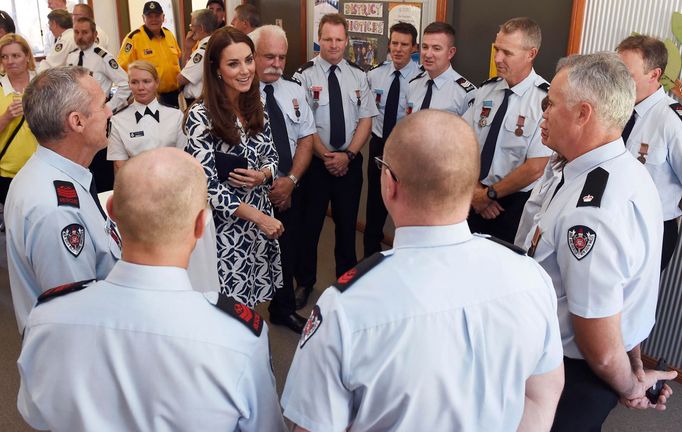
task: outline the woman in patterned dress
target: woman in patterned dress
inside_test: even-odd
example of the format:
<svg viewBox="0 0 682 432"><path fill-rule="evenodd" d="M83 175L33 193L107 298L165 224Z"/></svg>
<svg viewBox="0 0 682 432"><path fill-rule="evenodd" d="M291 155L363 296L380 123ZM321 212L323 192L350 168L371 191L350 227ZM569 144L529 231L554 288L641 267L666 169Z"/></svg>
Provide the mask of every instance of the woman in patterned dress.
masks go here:
<svg viewBox="0 0 682 432"><path fill-rule="evenodd" d="M212 206L216 229L218 260L218 271L222 292L249 306L271 299L274 291L282 286L282 277L279 244L276 239L283 233L283 224L273 217L273 210L268 197L269 184L277 168L278 157L271 138L269 122L261 101L253 56L254 50L253 42L243 33L231 27L218 29L209 39L204 64L204 84L202 97L189 108L185 122L185 127L188 139L186 150L200 161L208 178L209 201ZM248 169L237 168L228 173L217 173L216 153L222 153L247 159Z"/></svg>

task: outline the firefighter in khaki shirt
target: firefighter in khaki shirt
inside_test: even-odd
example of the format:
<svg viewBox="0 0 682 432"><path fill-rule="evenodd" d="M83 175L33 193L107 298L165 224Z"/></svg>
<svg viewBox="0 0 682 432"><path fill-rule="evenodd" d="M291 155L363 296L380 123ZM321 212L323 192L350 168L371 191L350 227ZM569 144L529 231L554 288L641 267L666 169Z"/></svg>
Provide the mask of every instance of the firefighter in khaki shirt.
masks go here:
<svg viewBox="0 0 682 432"><path fill-rule="evenodd" d="M143 17L144 25L127 36L123 42L118 58L118 63L126 70L129 63L139 59L148 61L156 66L160 80L158 92L160 101L169 106L178 107L178 85L176 78L180 71L180 61L181 51L173 34L167 29L162 27L165 18L161 5L155 1L148 1L143 8Z"/></svg>

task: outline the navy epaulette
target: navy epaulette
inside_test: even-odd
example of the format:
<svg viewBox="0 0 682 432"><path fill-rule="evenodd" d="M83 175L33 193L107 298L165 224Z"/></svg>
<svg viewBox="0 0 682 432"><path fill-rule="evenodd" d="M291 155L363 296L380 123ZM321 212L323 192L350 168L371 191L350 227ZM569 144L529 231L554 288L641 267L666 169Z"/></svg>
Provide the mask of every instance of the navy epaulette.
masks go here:
<svg viewBox="0 0 682 432"><path fill-rule="evenodd" d="M301 73L305 70L315 65L313 61L310 61L302 65L298 68L297 73Z"/></svg>
<svg viewBox="0 0 682 432"><path fill-rule="evenodd" d="M245 305L236 301L232 298L222 293L218 295L217 301L214 305L241 323L245 326L258 337L261 335L263 327L263 319L257 312Z"/></svg>
<svg viewBox="0 0 682 432"><path fill-rule="evenodd" d="M350 65L348 66L350 66L358 69L365 73L364 69L357 64L353 62L349 61L346 62Z"/></svg>
<svg viewBox="0 0 682 432"><path fill-rule="evenodd" d="M205 50L207 46L207 43L209 42L203 42L205 43L201 44L199 48L202 49L204 49Z"/></svg>
<svg viewBox="0 0 682 432"><path fill-rule="evenodd" d="M545 82L538 85L537 86L537 87L545 92L549 92L548 91L550 87L550 84Z"/></svg>
<svg viewBox="0 0 682 432"><path fill-rule="evenodd" d="M81 48L77 48L73 49L73 50L69 52L69 54L73 53L79 50Z"/></svg>
<svg viewBox="0 0 682 432"><path fill-rule="evenodd" d="M378 252L360 262L353 268L349 270L337 279L333 286L343 293L354 283L382 261L385 257L382 253Z"/></svg>
<svg viewBox="0 0 682 432"><path fill-rule="evenodd" d="M295 78L283 75L282 74L282 79L298 84L300 86L302 85L301 81Z"/></svg>
<svg viewBox="0 0 682 432"><path fill-rule="evenodd" d="M676 103L671 104L669 105L670 107L680 119L681 121L682 119L682 106L681 104L676 102Z"/></svg>
<svg viewBox="0 0 682 432"><path fill-rule="evenodd" d="M598 167L587 174L584 186L580 194L576 207L600 207L601 202L609 177L609 172L601 167Z"/></svg>
<svg viewBox="0 0 682 432"><path fill-rule="evenodd" d="M499 81L503 79L502 78L497 76L495 76L483 82L478 86L481 87L490 83L494 83Z"/></svg>
<svg viewBox="0 0 682 432"><path fill-rule="evenodd" d="M456 80L456 83L462 87L467 93L472 91L476 89L476 87L471 83L469 81L462 77L460 77L460 78Z"/></svg>
<svg viewBox="0 0 682 432"><path fill-rule="evenodd" d="M421 78L425 75L425 73L427 72L423 71L409 81L409 83L410 83Z"/></svg>
<svg viewBox="0 0 682 432"><path fill-rule="evenodd" d="M526 251L522 248L517 246L516 245L496 237L486 234L478 233L474 233L474 236L486 239L505 247L516 253L520 255L526 255Z"/></svg>
<svg viewBox="0 0 682 432"><path fill-rule="evenodd" d="M380 67L390 63L388 60L381 63L380 63L372 67L369 71L375 70L376 69Z"/></svg>
<svg viewBox="0 0 682 432"><path fill-rule="evenodd" d="M80 208L79 199L77 191L73 183L68 181L58 180L53 181L57 198L57 206L68 206L78 208Z"/></svg>
<svg viewBox="0 0 682 432"><path fill-rule="evenodd" d="M127 38L131 39L133 36L140 32L140 29L138 28L127 35Z"/></svg>
<svg viewBox="0 0 682 432"><path fill-rule="evenodd" d="M94 52L98 54L100 57L104 58L108 53L108 52L100 47L95 47L94 50Z"/></svg>
<svg viewBox="0 0 682 432"><path fill-rule="evenodd" d="M168 108L177 109L179 108L177 108L164 102L159 99L157 99L158 103L163 106Z"/></svg>
<svg viewBox="0 0 682 432"><path fill-rule="evenodd" d="M44 303L54 298L68 294L74 292L79 291L87 287L91 282L95 281L95 279L90 279L77 282L70 283L58 286L54 288L49 289L38 296L37 305Z"/></svg>

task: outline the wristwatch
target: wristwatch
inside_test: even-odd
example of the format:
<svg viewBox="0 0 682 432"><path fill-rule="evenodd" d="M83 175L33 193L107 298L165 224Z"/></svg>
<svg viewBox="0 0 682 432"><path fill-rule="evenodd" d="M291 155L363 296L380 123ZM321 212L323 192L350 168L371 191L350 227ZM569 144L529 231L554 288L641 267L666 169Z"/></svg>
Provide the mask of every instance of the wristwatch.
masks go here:
<svg viewBox="0 0 682 432"><path fill-rule="evenodd" d="M498 197L497 192L493 187L492 185L487 187L487 191L486 193L488 198L492 200L497 200Z"/></svg>
<svg viewBox="0 0 682 432"><path fill-rule="evenodd" d="M287 177L292 181L295 187L299 186L298 185L298 179L295 175L291 174L290 173Z"/></svg>
<svg viewBox="0 0 682 432"><path fill-rule="evenodd" d="M351 161L356 157L356 154L349 150L346 150L345 152L350 162Z"/></svg>

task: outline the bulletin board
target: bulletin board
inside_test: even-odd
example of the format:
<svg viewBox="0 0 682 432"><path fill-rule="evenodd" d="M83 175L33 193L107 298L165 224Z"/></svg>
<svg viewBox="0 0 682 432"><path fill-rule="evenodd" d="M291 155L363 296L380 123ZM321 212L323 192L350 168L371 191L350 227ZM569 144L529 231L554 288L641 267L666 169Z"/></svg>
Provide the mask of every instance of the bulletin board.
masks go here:
<svg viewBox="0 0 682 432"><path fill-rule="evenodd" d="M308 58L314 57L319 51L317 30L322 16L329 13L341 13L347 19L349 27L349 41L347 49L346 58L356 63L367 70L386 59L388 48L389 29L394 24L400 21L408 22L416 26L419 35L426 25L435 20L437 0L308 0L308 10L313 12L308 14L308 41L311 41L308 48Z"/></svg>

